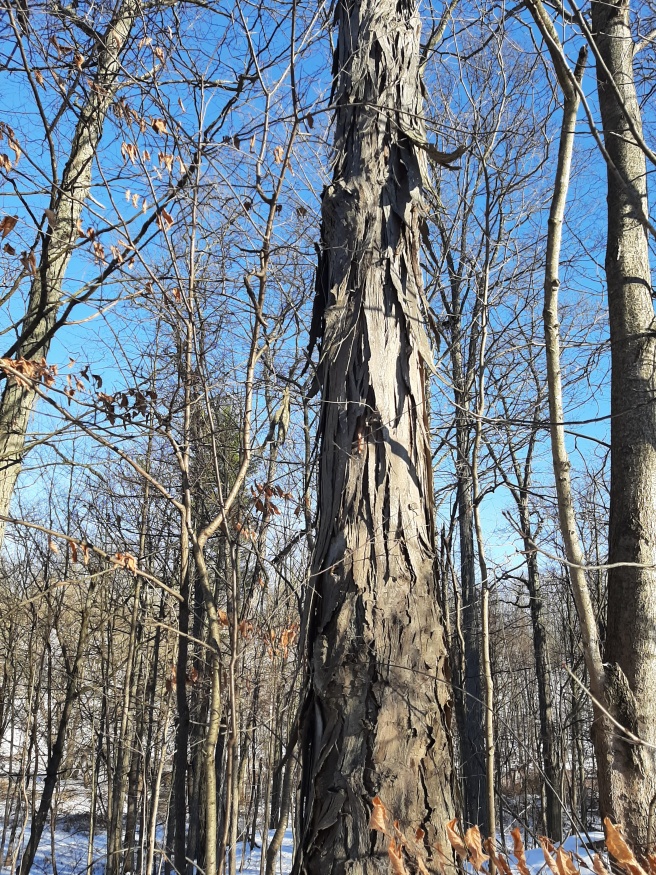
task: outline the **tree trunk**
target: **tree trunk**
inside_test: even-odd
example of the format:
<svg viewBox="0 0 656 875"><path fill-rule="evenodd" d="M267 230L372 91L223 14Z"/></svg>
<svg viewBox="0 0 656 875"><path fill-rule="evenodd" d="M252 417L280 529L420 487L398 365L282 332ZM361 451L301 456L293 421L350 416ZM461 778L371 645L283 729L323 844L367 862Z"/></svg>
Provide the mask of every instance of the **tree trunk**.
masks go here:
<svg viewBox="0 0 656 875"><path fill-rule="evenodd" d="M611 471L607 632L605 660L607 664L606 700L617 721L651 744L656 743L656 591L656 435L655 376L656 339L647 232L637 212L648 214L645 155L635 141L641 134L641 116L634 83L633 66L634 45L630 29L628 0L608 4L597 1L592 3L592 20L596 50L599 100L606 150L615 167L608 170L608 233L605 265L608 291L612 370L611 391ZM628 840L638 852L656 838L648 835L648 814L656 793L656 751L627 742L619 731L614 733L612 787L601 799L602 811L623 823ZM647 567L613 567L613 563L640 563Z"/></svg>
<svg viewBox="0 0 656 875"><path fill-rule="evenodd" d="M539 715L545 782L546 811L545 816L547 835L554 841L562 841L562 806L560 796L560 773L554 716L551 666L549 656L547 641L546 614L543 599L537 557L532 540L532 530L528 508L521 507L520 512L522 530L527 536L524 543L527 559L527 587L530 599L530 608L538 698Z"/></svg>
<svg viewBox="0 0 656 875"><path fill-rule="evenodd" d="M323 338L318 376L322 390L321 445L318 530L307 603L307 651L311 678L304 709L301 751L303 773L294 871L317 873L388 873L387 839L369 829L372 800L377 794L408 837L421 827L428 869L438 871L431 846L444 838L444 823L452 813L452 764L448 732L450 703L447 655L437 598L431 463L427 417L427 370L432 364L421 313L420 225L423 220L422 179L425 161L416 144L425 142L419 75L419 17L413 0L341 0L335 9L338 26L333 101L336 106L335 177L323 194L321 254L318 267L315 318L322 318Z"/></svg>
<svg viewBox="0 0 656 875"><path fill-rule="evenodd" d="M67 163L59 185L53 180L53 193L49 206L57 217L42 236L41 255L32 280L27 308L18 340L4 353L5 357L35 359L47 356L58 313L66 270L78 236L78 222L90 190L93 165L102 134L106 114L114 100L121 68L121 58L140 7L134 0L126 0L120 3L98 45L97 71L80 112ZM7 380L0 404L0 515L7 515L20 468L30 414L36 394L29 388ZM0 522L0 544L4 535L4 523Z"/></svg>

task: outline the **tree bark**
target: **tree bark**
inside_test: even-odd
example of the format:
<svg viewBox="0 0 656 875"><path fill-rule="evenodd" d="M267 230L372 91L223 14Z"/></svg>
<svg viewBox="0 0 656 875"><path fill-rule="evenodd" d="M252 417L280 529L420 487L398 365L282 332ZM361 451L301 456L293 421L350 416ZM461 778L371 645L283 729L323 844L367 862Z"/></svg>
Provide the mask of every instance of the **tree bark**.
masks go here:
<svg viewBox="0 0 656 875"><path fill-rule="evenodd" d="M336 107L334 179L323 193L321 249L314 316L322 319L323 335L318 377L322 390L319 520L308 600L307 653L311 678L304 709L301 750L303 774L294 872L331 873L388 873L387 839L368 828L372 800L377 794L407 835L422 827L428 870L438 871L431 846L444 836L443 825L452 812L452 764L448 731L450 703L447 654L437 599L431 461L427 417L427 369L433 365L421 317L420 225L423 220L422 175L426 163L416 144L425 142L419 75L419 19L414 0L340 0L335 10L338 27L333 102Z"/></svg>
<svg viewBox="0 0 656 875"><path fill-rule="evenodd" d="M596 52L599 101L606 150L615 168L608 169L608 233L605 265L608 291L612 373L611 384L611 468L607 631L605 660L607 664L606 700L610 710L623 726L653 745L656 741L656 576L653 568L656 563L656 386L656 338L647 232L637 212L647 216L646 157L635 139L641 136L641 116L634 82L633 65L634 44L630 29L628 0L609 4L596 1L592 3L592 25ZM655 750L629 743L620 732L613 733L612 787L601 797L602 811L623 823L628 840L638 852L656 837L648 835L649 810L656 795L656 759ZM613 567L613 563L639 563L644 567Z"/></svg>

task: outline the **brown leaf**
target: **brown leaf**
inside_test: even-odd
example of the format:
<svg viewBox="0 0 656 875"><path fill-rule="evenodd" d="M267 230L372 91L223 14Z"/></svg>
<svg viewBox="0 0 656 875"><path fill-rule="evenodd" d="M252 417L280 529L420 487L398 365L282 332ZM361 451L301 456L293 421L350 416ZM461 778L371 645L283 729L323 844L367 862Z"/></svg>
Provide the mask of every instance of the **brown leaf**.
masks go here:
<svg viewBox="0 0 656 875"><path fill-rule="evenodd" d="M275 164L279 164L283 162L284 156L284 150L282 146L276 146L273 152Z"/></svg>
<svg viewBox="0 0 656 875"><path fill-rule="evenodd" d="M113 558L114 563L117 565L125 568L132 573L136 575L137 569L137 564L136 557L129 553L118 552Z"/></svg>
<svg viewBox="0 0 656 875"><path fill-rule="evenodd" d="M602 861L601 857L597 853L593 857L593 869L596 875L609 875L609 874Z"/></svg>
<svg viewBox="0 0 656 875"><path fill-rule="evenodd" d="M458 823L457 817L446 824L446 834L453 849L462 860L466 860L468 856L467 848L460 836L456 831L456 827Z"/></svg>
<svg viewBox="0 0 656 875"><path fill-rule="evenodd" d="M3 251L12 256L16 254L16 252L15 248L8 243L5 243L3 247Z"/></svg>
<svg viewBox="0 0 656 875"><path fill-rule="evenodd" d="M52 538L49 538L48 545L49 549L55 554L57 554L60 552L59 548L55 542Z"/></svg>
<svg viewBox="0 0 656 875"><path fill-rule="evenodd" d="M11 136L8 140L8 145L10 149L14 152L15 157L14 164L18 164L20 158L22 154L22 152L18 144Z"/></svg>
<svg viewBox="0 0 656 875"><path fill-rule="evenodd" d="M18 217L6 215L0 221L0 232L3 239L8 236L15 227L18 221Z"/></svg>
<svg viewBox="0 0 656 875"><path fill-rule="evenodd" d="M157 218L157 223L161 230L168 231L174 222L172 217L165 208L161 208L160 212Z"/></svg>
<svg viewBox="0 0 656 875"><path fill-rule="evenodd" d="M484 843L484 846L492 861L503 875L512 875L510 867L506 858L501 854L497 854L494 844L491 838L487 838Z"/></svg>
<svg viewBox="0 0 656 875"><path fill-rule="evenodd" d="M477 871L481 871L484 864L489 860L489 856L485 855L482 850L482 840L478 826L474 825L465 831L465 843L469 851L469 859L471 863Z"/></svg>
<svg viewBox="0 0 656 875"><path fill-rule="evenodd" d="M219 609L217 612L219 623L224 626L229 626L229 620L228 615L225 610Z"/></svg>
<svg viewBox="0 0 656 875"><path fill-rule="evenodd" d="M78 559L77 546L73 541L69 541L68 544L70 549L72 561L73 563L77 563Z"/></svg>
<svg viewBox="0 0 656 875"><path fill-rule="evenodd" d="M164 135L168 133L165 120L161 118L155 118L151 120L151 126L154 131L159 134Z"/></svg>
<svg viewBox="0 0 656 875"><path fill-rule="evenodd" d="M81 71L85 60L85 58L80 52L75 52L73 59L74 66Z"/></svg>
<svg viewBox="0 0 656 875"><path fill-rule="evenodd" d="M408 875L402 856L402 845L397 843L393 838L391 838L388 847L388 855L394 875Z"/></svg>
<svg viewBox="0 0 656 875"><path fill-rule="evenodd" d="M36 268L36 258L34 252L30 251L29 253L23 252L20 257L21 263L24 269L33 276L36 276L37 271Z"/></svg>
<svg viewBox="0 0 656 875"><path fill-rule="evenodd" d="M556 854L556 862L558 873L558 875L580 875L570 855L564 851L562 847L558 847Z"/></svg>
<svg viewBox="0 0 656 875"><path fill-rule="evenodd" d="M621 834L619 825L613 825L607 816L604 820L604 827L606 838L606 845L609 852L615 859L619 866L632 875L646 875L645 871L640 865Z"/></svg>
<svg viewBox="0 0 656 875"><path fill-rule="evenodd" d="M544 858L547 865L553 874L554 875L559 875L559 871L556 862L550 852L550 846L551 844L547 838L543 836L538 836L538 842L543 852Z"/></svg>
<svg viewBox="0 0 656 875"><path fill-rule="evenodd" d="M519 828L516 827L510 832L513 839L513 852L518 862L517 867L521 875L530 875L530 871L527 866L524 847Z"/></svg>
<svg viewBox="0 0 656 875"><path fill-rule="evenodd" d="M372 801L372 812L369 823L369 829L388 834L386 823L387 810L378 796L376 796Z"/></svg>

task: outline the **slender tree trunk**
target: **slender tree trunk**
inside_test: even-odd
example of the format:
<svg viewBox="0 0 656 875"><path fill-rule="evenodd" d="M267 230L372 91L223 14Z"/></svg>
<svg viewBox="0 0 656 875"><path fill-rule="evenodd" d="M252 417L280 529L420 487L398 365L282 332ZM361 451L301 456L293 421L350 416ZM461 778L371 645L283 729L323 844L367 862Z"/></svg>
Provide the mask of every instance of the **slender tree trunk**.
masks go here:
<svg viewBox="0 0 656 875"><path fill-rule="evenodd" d="M427 418L426 375L432 363L421 315L420 224L423 220L422 183L425 162L416 145L425 141L419 74L420 22L414 0L340 0L335 10L338 27L333 98L336 109L334 179L323 193L321 250L315 315L322 316L323 338L318 376L322 389L319 519L308 604L307 649L311 678L305 703L301 749L303 775L294 871L317 873L388 873L387 840L370 830L371 801L377 794L409 836L421 827L428 870L437 871L432 844L444 840L444 823L452 812L452 767L448 730L450 703L447 654L439 609L435 565L432 471Z"/></svg>
<svg viewBox="0 0 656 875"><path fill-rule="evenodd" d="M569 457L566 446L562 389L558 300L560 284L559 265L563 222L568 191L576 123L580 99L575 83L580 86L587 57L586 50L581 50L574 75L567 67L555 29L540 0L530 0L528 5L549 48L564 100L556 175L549 219L545 268L544 299L544 323L550 422L550 436L556 487L559 521L581 633L582 647L594 702L603 704L605 696L605 674L596 620L585 573L585 559L579 538L571 482ZM599 704L594 704L594 719L593 732L601 799L609 798L611 783L610 726Z"/></svg>
<svg viewBox="0 0 656 875"><path fill-rule="evenodd" d="M645 156L635 139L641 136L641 115L634 83L633 64L634 44L630 28L628 0L612 3L594 1L591 6L594 42L596 50L599 100L606 150L616 169L608 171L608 233L605 265L608 291L612 370L611 391L611 468L607 631L605 660L607 664L606 702L620 724L652 745L656 743L656 594L656 396L656 336L647 232L637 212L648 213ZM612 788L600 784L602 813L611 815L623 824L628 838L636 850L643 850L656 836L649 836L648 814L656 796L656 751L628 742L619 731L613 734ZM613 563L637 563L617 567Z"/></svg>
<svg viewBox="0 0 656 875"><path fill-rule="evenodd" d="M562 805L560 799L560 775L554 718L551 666L548 653L546 620L537 557L533 543L528 509L520 508L522 531L527 536L524 543L527 559L527 588L529 593L534 655L537 684L540 730L545 778L546 818L547 835L554 841L562 841Z"/></svg>

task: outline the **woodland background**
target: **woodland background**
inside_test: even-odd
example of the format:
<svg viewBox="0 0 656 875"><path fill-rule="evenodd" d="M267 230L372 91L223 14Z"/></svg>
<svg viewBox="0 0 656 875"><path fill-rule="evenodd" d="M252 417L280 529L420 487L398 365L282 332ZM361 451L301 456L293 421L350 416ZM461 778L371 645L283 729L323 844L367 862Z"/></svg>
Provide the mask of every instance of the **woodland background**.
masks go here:
<svg viewBox="0 0 656 875"><path fill-rule="evenodd" d="M310 560L315 543L319 411L314 305L322 191L333 173L333 9L323 2L237 0L16 2L1 6L0 213L3 401L0 410L4 536L0 572L0 861L10 871L29 872L35 849L26 839L60 823L84 792L84 827L107 832L107 872L237 869L242 847L262 845L260 875L274 875L299 783L299 724L306 673L303 603L313 583ZM453 1L422 5L421 72L428 144L421 264L426 292L419 305L436 366L427 383L435 510L436 598L442 611L454 698L452 718L455 801L463 823L504 835L519 825L526 845L599 825L599 788L591 735L593 715L568 542L563 542L552 457L543 307L549 213L556 188L563 105L562 69L554 71L554 45L572 71L590 36L588 7ZM560 329L564 443L569 455L575 524L596 633L603 651L606 629L611 430L609 313L605 270L607 163L599 147L602 129L593 56L578 72L584 105L578 116L560 256ZM638 2L630 12L634 73L645 144L653 141L654 8ZM620 724L640 735L644 727L620 714Z"/></svg>

